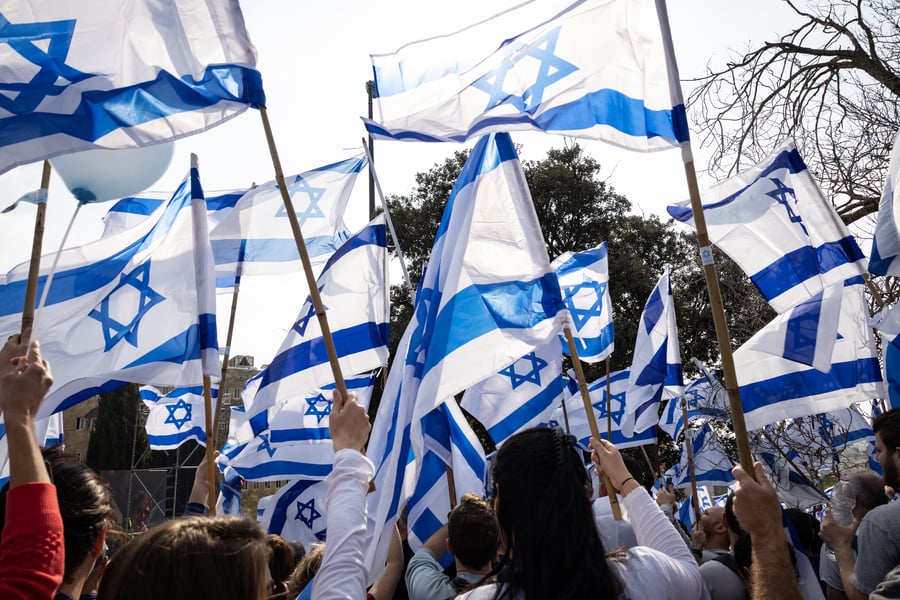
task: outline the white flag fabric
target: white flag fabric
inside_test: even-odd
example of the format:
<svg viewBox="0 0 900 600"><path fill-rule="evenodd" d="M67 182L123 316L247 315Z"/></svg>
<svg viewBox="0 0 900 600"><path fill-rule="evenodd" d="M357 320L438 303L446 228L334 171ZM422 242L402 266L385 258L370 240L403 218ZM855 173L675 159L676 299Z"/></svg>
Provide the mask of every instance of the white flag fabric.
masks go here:
<svg viewBox="0 0 900 600"><path fill-rule="evenodd" d="M216 515L222 515L243 516L243 512L241 504L241 489L243 484L242 477L235 471L228 466L224 471L219 493L216 502Z"/></svg>
<svg viewBox="0 0 900 600"><path fill-rule="evenodd" d="M754 453L763 465L764 469L775 487L781 500L787 505L803 509L828 502L828 498L811 486L809 480L797 471L790 463L796 461L799 455L795 450L781 451L771 442L762 437L755 441Z"/></svg>
<svg viewBox="0 0 900 600"><path fill-rule="evenodd" d="M864 273L865 257L854 238L816 184L792 142L787 142L763 161L705 193L703 209L710 241L731 257L749 277L776 312L782 313L820 292L826 287ZM693 215L688 202L667 207L668 213L678 220L693 225Z"/></svg>
<svg viewBox="0 0 900 600"><path fill-rule="evenodd" d="M684 395L687 405L687 417L689 423L700 417L708 417L729 418L729 403L726 388L709 372L704 369L705 375L692 381L685 385ZM670 435L673 441L677 442L684 427L684 412L680 398L673 398L668 401L660 418L659 427Z"/></svg>
<svg viewBox="0 0 900 600"><path fill-rule="evenodd" d="M255 50L247 35L238 3L227 0L175 0L162 4L148 0L132 0L125 8L120 0L93 0L89 3L46 0L24 0L4 3L0 20L4 33L4 74L0 87L6 91L0 99L0 173L25 163L91 148L124 148L150 145L204 131L243 112L250 105L265 105L261 77L256 68Z"/></svg>
<svg viewBox="0 0 900 600"><path fill-rule="evenodd" d="M376 466L375 492L368 496L369 534L373 536L366 559L370 579L383 571L389 532L414 487L424 448L415 445L422 439L420 420L448 398L505 368L529 352L556 339L565 315L558 284L550 263L522 168L508 133L485 136L475 145L450 195L414 305L413 317L400 343L373 426L367 451ZM407 464L412 445L414 461Z"/></svg>
<svg viewBox="0 0 900 600"><path fill-rule="evenodd" d="M657 439L655 427L626 437L620 429L626 403L626 394L630 372L626 370L609 373L609 396L605 376L591 383L588 387L593 415L602 438L607 440L610 418L612 423L612 434L611 441L619 448L629 448L655 443ZM590 451L588 445L591 435L583 400L579 389L570 391L565 402L565 415L562 406L553 409L548 425L565 427L567 420L570 433L576 437L578 446L585 451Z"/></svg>
<svg viewBox="0 0 900 600"><path fill-rule="evenodd" d="M204 386L179 387L166 394L152 386L141 386L140 397L149 410L145 427L150 448L154 450L173 450L189 440L194 440L202 445L206 446L206 417L204 391ZM215 414L217 403L217 390L214 386L211 390L212 413Z"/></svg>
<svg viewBox="0 0 900 600"><path fill-rule="evenodd" d="M751 350L789 359L827 373L831 368L834 345L837 339L837 331L844 288L843 284L835 284L828 287L779 315L766 327L742 346L747 350Z"/></svg>
<svg viewBox="0 0 900 600"><path fill-rule="evenodd" d="M831 357L831 367L826 373L772 352L758 350L760 338L782 335L771 331L786 325L783 319L775 319L734 352L735 369L748 430L757 429L780 420L835 410L857 402L883 397L884 387L865 302L863 280L859 277L848 281L844 286L837 332Z"/></svg>
<svg viewBox="0 0 900 600"><path fill-rule="evenodd" d="M868 268L869 272L878 275L900 275L900 236L898 229L900 225L900 131L894 138L892 150L890 156L889 166L879 207Z"/></svg>
<svg viewBox="0 0 900 600"><path fill-rule="evenodd" d="M694 472L697 485L712 485L729 486L734 480L731 471L734 465L728 457L721 443L709 423L701 422L697 427L688 429L686 433L686 437L692 445ZM690 487L691 483L687 454L686 445L682 443L682 452L679 464L673 467L672 474L674 487L679 488Z"/></svg>
<svg viewBox="0 0 900 600"><path fill-rule="evenodd" d="M43 419L36 420L34 426L35 426L36 438L41 447L50 447L63 442L63 417L62 413L56 413ZM0 417L0 489L9 482L9 457L8 446L6 436L6 428L1 414Z"/></svg>
<svg viewBox="0 0 900 600"><path fill-rule="evenodd" d="M365 121L372 135L396 140L457 142L495 131L533 130L599 140L632 150L647 151L678 147L689 138L675 58L666 54L663 37L669 26L653 0L571 0L561 3L526 1L489 19L449 34L406 44L394 53L372 55L377 101L377 122Z"/></svg>
<svg viewBox="0 0 900 600"><path fill-rule="evenodd" d="M674 302L667 266L647 301L639 323L626 397L626 405L621 425L622 433L629 437L635 432L641 433L659 422L659 405L662 400L681 397L684 393L684 386Z"/></svg>
<svg viewBox="0 0 900 600"><path fill-rule="evenodd" d="M572 332L580 361L595 363L603 360L614 351L614 331L611 298L608 287L608 262L606 241L596 247L579 253L566 252L551 263L557 273L562 295L571 316L574 327ZM564 354L569 355L568 342L561 336L560 340Z"/></svg>
<svg viewBox="0 0 900 600"><path fill-rule="evenodd" d="M554 340L550 344L537 348L504 369L465 391L460 405L484 426L494 443L499 446L512 435L524 429L547 423L554 407L562 401L565 386L562 377L562 356L558 342Z"/></svg>
<svg viewBox="0 0 900 600"><path fill-rule="evenodd" d="M52 365L55 382L40 408L39 419L72 406L96 394L116 388L126 382L172 386L200 385L204 374L216 382L221 374L216 333L214 271L206 226L206 211L196 165L162 211L130 231L62 252L34 337L41 342L42 354ZM0 331L5 336L19 330L28 269L28 262L11 269L0 288ZM53 257L43 258L38 293L42 292Z"/></svg>
<svg viewBox="0 0 900 600"><path fill-rule="evenodd" d="M269 533L279 535L287 541L301 542L308 551L312 544L325 542L327 517L325 501L328 487L323 477L322 479L296 479L283 486L266 504L259 522Z"/></svg>
<svg viewBox="0 0 900 600"><path fill-rule="evenodd" d="M387 365L388 349L388 315L387 251L384 218L381 214L345 243L328 261L317 283L334 345L343 373L357 374ZM311 301L307 298L294 324L270 364L246 383L241 396L250 419L276 405L279 400L335 381L327 354L320 324Z"/></svg>

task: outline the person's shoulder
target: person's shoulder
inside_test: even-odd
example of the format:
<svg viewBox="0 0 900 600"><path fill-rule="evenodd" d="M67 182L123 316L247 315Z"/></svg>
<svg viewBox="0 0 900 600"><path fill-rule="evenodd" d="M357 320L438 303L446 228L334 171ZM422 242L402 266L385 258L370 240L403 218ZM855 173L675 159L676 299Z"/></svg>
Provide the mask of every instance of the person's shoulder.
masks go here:
<svg viewBox="0 0 900 600"><path fill-rule="evenodd" d="M892 501L887 504L876 507L869 511L862 519L861 524L876 524L882 527L900 528L900 501Z"/></svg>
<svg viewBox="0 0 900 600"><path fill-rule="evenodd" d="M468 599L469 600L485 600L494 597L496 586L495 584L487 584L456 596L456 600Z"/></svg>

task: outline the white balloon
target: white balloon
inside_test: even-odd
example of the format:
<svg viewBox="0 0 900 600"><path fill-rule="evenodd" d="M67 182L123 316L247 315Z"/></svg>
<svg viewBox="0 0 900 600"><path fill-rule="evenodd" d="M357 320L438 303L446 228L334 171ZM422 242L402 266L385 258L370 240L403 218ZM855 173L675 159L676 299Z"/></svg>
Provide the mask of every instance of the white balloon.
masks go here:
<svg viewBox="0 0 900 600"><path fill-rule="evenodd" d="M173 155L174 141L145 147L122 149L96 149L58 156L50 160L52 166L61 177L75 198L81 202L101 202L131 196L149 187L162 176L170 164Z"/></svg>

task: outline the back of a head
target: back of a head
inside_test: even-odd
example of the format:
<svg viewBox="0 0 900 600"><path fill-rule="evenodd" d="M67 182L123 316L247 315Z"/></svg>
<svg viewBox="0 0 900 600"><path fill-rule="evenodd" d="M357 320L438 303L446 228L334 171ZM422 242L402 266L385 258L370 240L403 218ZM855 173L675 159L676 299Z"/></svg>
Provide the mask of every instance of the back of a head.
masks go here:
<svg viewBox="0 0 900 600"><path fill-rule="evenodd" d="M71 584L76 571L94 551L100 538L110 525L113 508L111 495L108 483L93 470L81 463L69 459L58 446L54 446L43 451L44 458L49 465L57 496L64 528L65 552L65 570L64 581Z"/></svg>
<svg viewBox="0 0 900 600"><path fill-rule="evenodd" d="M325 544L316 544L308 548L304 556L296 565L294 570L288 580L288 588L289 594L298 595L309 583L313 578L321 565L322 560L324 556Z"/></svg>
<svg viewBox="0 0 900 600"><path fill-rule="evenodd" d="M280 535L270 534L267 537L268 544L272 552L269 564L270 572L274 583L278 583L286 581L292 572L295 566L294 559L294 550Z"/></svg>
<svg viewBox="0 0 900 600"><path fill-rule="evenodd" d="M744 533L733 510L733 503L734 493L729 491L724 507L725 511L725 522L727 527L732 534L738 536Z"/></svg>
<svg viewBox="0 0 900 600"><path fill-rule="evenodd" d="M137 600L165 598L175 600L258 600L268 596L268 564L270 552L265 531L251 519L228 516L217 517L195 516L168 521L140 535L114 557L102 579L98 597L104 599L126 598Z"/></svg>
<svg viewBox="0 0 900 600"><path fill-rule="evenodd" d="M496 555L499 539L499 528L493 510L485 500L474 494L466 494L448 516L448 536L456 559L463 565L473 570L483 569Z"/></svg>
<svg viewBox="0 0 900 600"><path fill-rule="evenodd" d="M618 598L621 586L604 557L605 552L595 526L590 501L586 492L588 480L580 458L573 446L574 439L558 429L534 428L512 436L498 449L493 468L493 481L497 498L495 506L499 525L507 545L499 580L511 584L524 593L527 600L539 598Z"/></svg>
<svg viewBox="0 0 900 600"><path fill-rule="evenodd" d="M888 503L889 500L885 492L883 477L873 472L856 472L849 475L848 480L855 494L857 505L869 510Z"/></svg>
<svg viewBox="0 0 900 600"><path fill-rule="evenodd" d="M900 408L894 408L874 418L872 427L875 433L879 435L883 444L889 452L900 446Z"/></svg>
<svg viewBox="0 0 900 600"><path fill-rule="evenodd" d="M785 508L785 513L803 545L802 551L809 555L813 555L817 554L821 545L819 542L819 521L812 515L798 508L793 507Z"/></svg>

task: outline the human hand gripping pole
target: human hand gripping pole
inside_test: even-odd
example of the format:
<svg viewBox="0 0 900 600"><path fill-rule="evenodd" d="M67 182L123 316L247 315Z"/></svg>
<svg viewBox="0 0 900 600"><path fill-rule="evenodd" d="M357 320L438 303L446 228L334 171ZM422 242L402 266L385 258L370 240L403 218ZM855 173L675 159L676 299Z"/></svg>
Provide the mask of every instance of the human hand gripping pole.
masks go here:
<svg viewBox="0 0 900 600"><path fill-rule="evenodd" d="M595 465L598 475L607 477L615 488L623 497L640 486L625 465L621 455L615 445L606 440L592 437L589 444L592 451L591 458ZM616 493L610 489L610 494Z"/></svg>

